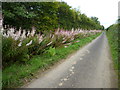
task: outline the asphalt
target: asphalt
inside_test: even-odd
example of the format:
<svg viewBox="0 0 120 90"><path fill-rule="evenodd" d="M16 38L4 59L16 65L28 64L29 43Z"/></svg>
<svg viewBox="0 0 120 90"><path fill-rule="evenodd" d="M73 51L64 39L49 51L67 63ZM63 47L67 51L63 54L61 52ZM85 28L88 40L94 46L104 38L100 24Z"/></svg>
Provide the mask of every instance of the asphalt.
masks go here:
<svg viewBox="0 0 120 90"><path fill-rule="evenodd" d="M113 63L111 59L108 42L104 31L102 34L90 43L79 50L68 58L58 65L45 72L36 79L25 85L24 88L117 88L118 86L118 82L117 75L113 67Z"/></svg>

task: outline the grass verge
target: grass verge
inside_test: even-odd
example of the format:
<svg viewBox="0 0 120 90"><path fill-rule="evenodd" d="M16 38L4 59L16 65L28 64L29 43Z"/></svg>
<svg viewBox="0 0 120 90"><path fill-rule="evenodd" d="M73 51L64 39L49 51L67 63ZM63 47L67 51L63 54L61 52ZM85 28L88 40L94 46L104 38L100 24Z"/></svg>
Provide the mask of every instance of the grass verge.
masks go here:
<svg viewBox="0 0 120 90"><path fill-rule="evenodd" d="M79 41L81 42L78 42L74 43L66 48L63 47L65 46L60 47L55 49L56 54L53 56L51 56L46 53L42 54L44 55L34 56L31 60L24 64L20 64L18 63L11 65L11 66L4 69L2 75L3 75L2 80L3 80L2 82L3 88L12 88L19 87L23 85L24 85L25 81L27 80L27 81L31 79L29 78L33 78L35 73L39 70L45 69L49 68L49 67L62 59L68 58L67 57L68 55L78 50L79 50L79 48L90 42L94 39L100 35L100 33L98 33L98 34L87 37L83 39L76 39L75 41L81 40Z"/></svg>
<svg viewBox="0 0 120 90"><path fill-rule="evenodd" d="M111 54L114 66L114 68L116 72L118 75L118 86L120 90L120 76L119 67L120 69L119 65L119 61L118 57L119 59L119 54L118 53L120 49L120 47L118 45L119 41L118 36L119 35L118 32L119 34L118 29L118 24L113 24L115 25L111 25L108 29L108 31L106 31L106 33L110 47Z"/></svg>
<svg viewBox="0 0 120 90"><path fill-rule="evenodd" d="M112 30L107 32L106 33L110 47L110 49L113 61L114 65L114 67L117 71L118 69L118 34L116 30Z"/></svg>

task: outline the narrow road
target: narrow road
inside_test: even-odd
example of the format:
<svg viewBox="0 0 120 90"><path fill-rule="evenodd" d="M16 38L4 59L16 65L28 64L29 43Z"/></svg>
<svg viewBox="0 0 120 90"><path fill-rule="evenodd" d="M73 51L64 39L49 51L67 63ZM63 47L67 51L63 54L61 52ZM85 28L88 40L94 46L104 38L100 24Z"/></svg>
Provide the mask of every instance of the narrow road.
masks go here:
<svg viewBox="0 0 120 90"><path fill-rule="evenodd" d="M117 76L114 70L113 65L109 51L108 42L105 33L102 33L102 34L90 43L79 50L74 54L63 62L55 67L47 71L37 79L32 81L32 82L24 86L24 88L117 88Z"/></svg>

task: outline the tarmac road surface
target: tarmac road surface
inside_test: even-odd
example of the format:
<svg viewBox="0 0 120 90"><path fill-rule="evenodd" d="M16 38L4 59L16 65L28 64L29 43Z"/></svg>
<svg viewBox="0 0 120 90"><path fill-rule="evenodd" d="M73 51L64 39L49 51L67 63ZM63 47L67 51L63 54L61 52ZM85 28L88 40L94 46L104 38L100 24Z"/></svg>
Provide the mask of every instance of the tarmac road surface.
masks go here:
<svg viewBox="0 0 120 90"><path fill-rule="evenodd" d="M108 42L104 31L102 34L90 43L85 46L82 48L65 60L60 64L53 68L45 72L44 73L43 75L39 76L39 78L34 80L28 84L23 87L26 88L117 88L118 86L117 75L115 72L109 51L109 49Z"/></svg>

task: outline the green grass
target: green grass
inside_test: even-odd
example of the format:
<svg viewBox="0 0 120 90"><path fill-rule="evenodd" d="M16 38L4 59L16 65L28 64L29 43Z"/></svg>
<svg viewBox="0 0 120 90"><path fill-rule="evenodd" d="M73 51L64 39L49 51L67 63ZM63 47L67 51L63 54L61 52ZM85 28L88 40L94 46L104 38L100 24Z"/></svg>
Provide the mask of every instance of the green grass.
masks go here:
<svg viewBox="0 0 120 90"><path fill-rule="evenodd" d="M24 64L16 63L12 65L11 66L4 69L3 72L3 78L2 76L3 83L2 81L3 88L19 87L23 85L25 83L25 79L29 80L29 79L34 77L35 75L33 74L38 73L36 72L43 69L47 69L54 64L62 59L64 59L68 57L68 55L69 55L74 52L78 50L79 50L79 48L90 42L98 36L100 35L100 33L98 34L87 37L83 39L77 39L74 41L80 40L80 42L78 42L74 43L66 48L65 48L62 46L58 48L54 49L56 50L55 52L57 53L53 56L51 56L46 53L42 54L44 55L35 56L29 61Z"/></svg>
<svg viewBox="0 0 120 90"><path fill-rule="evenodd" d="M117 26L115 25L111 27L106 33L110 47L110 49L113 61L114 65L114 67L117 71L118 69L118 35Z"/></svg>
<svg viewBox="0 0 120 90"><path fill-rule="evenodd" d="M114 65L114 68L116 72L118 75L118 86L120 90L120 71L119 73L120 66L119 68L120 64L119 66L120 62L120 61L117 60L119 60L119 56L118 51L119 53L120 47L118 45L119 41L118 36L119 35L118 32L119 34L118 29L118 24L115 24L111 26L110 27L108 30L107 32L106 30L106 33L110 47L111 54Z"/></svg>

